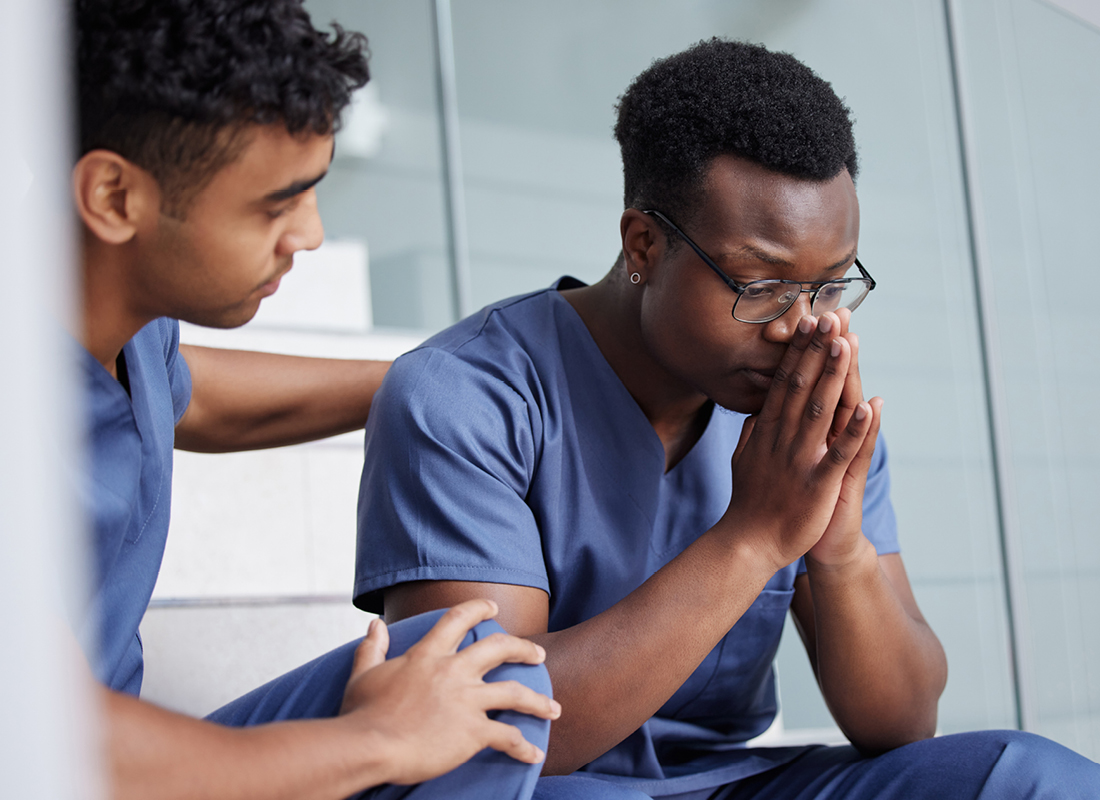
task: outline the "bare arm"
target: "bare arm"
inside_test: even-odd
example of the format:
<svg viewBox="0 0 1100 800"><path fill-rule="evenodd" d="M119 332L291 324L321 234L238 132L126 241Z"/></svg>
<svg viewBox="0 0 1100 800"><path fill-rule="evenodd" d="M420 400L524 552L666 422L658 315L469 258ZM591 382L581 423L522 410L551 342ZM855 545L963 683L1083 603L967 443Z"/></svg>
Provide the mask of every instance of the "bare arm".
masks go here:
<svg viewBox="0 0 1100 800"><path fill-rule="evenodd" d="M148 800L194 797L339 800L365 788L384 783L412 784L433 778L455 768L487 746L527 763L538 763L544 754L524 739L517 728L487 718L487 710L511 709L553 720L561 710L555 701L514 682L484 683L484 673L503 663L541 663L546 654L531 642L500 634L483 639L456 653L458 645L469 628L497 612L494 604L480 599L450 610L423 639L401 656L385 661L388 639L385 624L375 623L358 649L339 717L276 723L248 728L229 728L166 711L129 696L101 688L107 721L109 762L115 797Z"/></svg>
<svg viewBox="0 0 1100 800"><path fill-rule="evenodd" d="M109 764L115 798L134 798L251 797L332 799L346 797L361 788L387 782L386 743L374 731L363 731L359 737L362 755L349 746L355 741L330 720L290 722L248 729L227 728L170 712L126 695L101 688L109 733Z"/></svg>
<svg viewBox="0 0 1100 800"><path fill-rule="evenodd" d="M361 428L365 424L373 398L389 366L388 362L309 358L181 345L180 352L192 373L192 400L176 428L176 448L201 452L225 452L266 448L309 441Z"/></svg>
<svg viewBox="0 0 1100 800"><path fill-rule="evenodd" d="M839 726L858 749L873 754L934 735L938 700L946 682L947 666L943 648L920 612L908 581L900 554L877 555L869 542L854 562L835 569L814 565L796 580L792 612L827 703Z"/></svg>
<svg viewBox="0 0 1100 800"><path fill-rule="evenodd" d="M512 585L457 582L419 582L396 586L384 595L388 618L398 619L474 596L492 597L505 612L499 621L510 633L532 639L544 646L556 698L562 703L563 715L553 724L544 774L568 774L607 751L643 724L670 698L749 606L774 571L747 549L739 549L724 532L713 529L611 609L578 625L559 632L547 633L548 599L542 590Z"/></svg>
<svg viewBox="0 0 1100 800"><path fill-rule="evenodd" d="M513 634L530 637L547 647L547 665L564 713L552 729L545 773L568 774L615 746L656 712L681 685L748 608L777 569L797 559L819 539L831 517L843 475L872 429L873 411L866 403L828 448L825 442L847 373L851 349L846 341L811 331L797 336L787 356L759 419L747 432L734 457L734 493L724 518L622 601L603 613L569 629L547 634L548 600L541 590L523 587L452 582L423 582L393 587L385 595L386 616L397 619L476 595L493 597L505 611L500 622Z"/></svg>

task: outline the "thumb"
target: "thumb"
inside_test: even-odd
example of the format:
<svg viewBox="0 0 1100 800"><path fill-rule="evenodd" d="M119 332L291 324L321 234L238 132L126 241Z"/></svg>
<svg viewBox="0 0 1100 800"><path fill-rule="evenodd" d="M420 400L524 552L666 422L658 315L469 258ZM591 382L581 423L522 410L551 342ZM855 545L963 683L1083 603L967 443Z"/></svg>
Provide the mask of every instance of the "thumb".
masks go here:
<svg viewBox="0 0 1100 800"><path fill-rule="evenodd" d="M738 443L735 449L732 460L735 466L749 439L754 428L758 416L754 415L746 418L743 424Z"/></svg>
<svg viewBox="0 0 1100 800"><path fill-rule="evenodd" d="M384 662L388 651L389 641L388 628L381 618L375 618L369 625L367 634L356 650L351 675L352 679Z"/></svg>

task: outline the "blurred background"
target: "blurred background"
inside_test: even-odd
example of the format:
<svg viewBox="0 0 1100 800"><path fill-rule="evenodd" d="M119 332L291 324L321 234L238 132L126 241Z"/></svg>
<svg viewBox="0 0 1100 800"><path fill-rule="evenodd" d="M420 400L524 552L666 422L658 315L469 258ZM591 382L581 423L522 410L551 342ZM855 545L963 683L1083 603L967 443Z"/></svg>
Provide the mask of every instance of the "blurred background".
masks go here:
<svg viewBox="0 0 1100 800"><path fill-rule="evenodd" d="M392 358L456 319L496 299L544 287L563 274L595 282L616 260L622 186L617 147L611 135L616 98L650 62L712 35L743 39L793 53L831 83L853 111L861 160L862 260L879 284L857 315L865 389L883 398L903 553L919 603L947 649L951 675L940 708L941 731L1023 726L1100 759L1100 426L1097 411L1100 363L1093 350L1100 331L1089 288L1100 263L1100 157L1100 2L1096 0L559 0L306 0L317 25L336 21L370 37L372 82L358 94L337 144L336 160L317 192L328 237L321 249L303 257L253 323L232 332L185 328L185 342L331 356ZM366 616L350 607L361 433L280 451L224 456L177 454L173 530L153 606L144 625L147 698L199 714L365 630ZM786 634L777 662L783 711L771 739L839 741L794 630Z"/></svg>

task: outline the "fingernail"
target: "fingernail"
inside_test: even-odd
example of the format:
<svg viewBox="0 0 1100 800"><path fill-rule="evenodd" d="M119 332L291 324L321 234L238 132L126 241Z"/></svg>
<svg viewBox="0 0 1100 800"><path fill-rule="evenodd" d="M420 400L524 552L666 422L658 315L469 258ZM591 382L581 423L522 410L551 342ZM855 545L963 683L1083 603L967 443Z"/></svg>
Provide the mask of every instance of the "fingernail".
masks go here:
<svg viewBox="0 0 1100 800"><path fill-rule="evenodd" d="M798 329L803 333L809 333L813 328L813 317L805 316L801 318L798 324Z"/></svg>
<svg viewBox="0 0 1100 800"><path fill-rule="evenodd" d="M854 413L855 417L858 421L862 421L867 417L868 413L868 408L866 403L859 403Z"/></svg>
<svg viewBox="0 0 1100 800"><path fill-rule="evenodd" d="M545 660L546 656L546 652L544 648L540 645L536 644L537 651L541 659Z"/></svg>
<svg viewBox="0 0 1100 800"><path fill-rule="evenodd" d="M560 716L562 710L562 706L558 701L551 699L550 704L551 711L555 716Z"/></svg>
<svg viewBox="0 0 1100 800"><path fill-rule="evenodd" d="M826 316L824 316L819 319L818 326L819 331L826 333L830 332L832 325L832 321Z"/></svg>
<svg viewBox="0 0 1100 800"><path fill-rule="evenodd" d="M535 748L536 754L536 764L545 760L545 755L544 751L537 747Z"/></svg>
<svg viewBox="0 0 1100 800"><path fill-rule="evenodd" d="M370 621L367 631L367 636L371 635L377 626L379 619L376 617Z"/></svg>
<svg viewBox="0 0 1100 800"><path fill-rule="evenodd" d="M834 339L831 345L831 355L835 358L840 356L841 350L840 339Z"/></svg>

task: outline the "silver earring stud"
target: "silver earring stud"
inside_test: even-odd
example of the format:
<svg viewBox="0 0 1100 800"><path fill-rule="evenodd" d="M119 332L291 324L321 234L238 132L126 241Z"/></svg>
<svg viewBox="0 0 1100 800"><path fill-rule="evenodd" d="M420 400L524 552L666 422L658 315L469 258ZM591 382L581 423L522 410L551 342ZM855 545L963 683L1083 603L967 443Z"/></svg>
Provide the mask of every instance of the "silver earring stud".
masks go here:
<svg viewBox="0 0 1100 800"><path fill-rule="evenodd" d="M633 272L630 276L630 280L632 284L637 285L641 282L641 275L637 272Z"/></svg>

